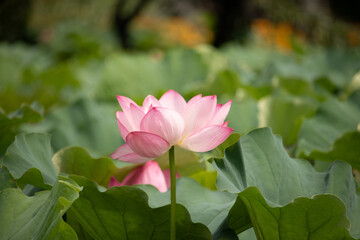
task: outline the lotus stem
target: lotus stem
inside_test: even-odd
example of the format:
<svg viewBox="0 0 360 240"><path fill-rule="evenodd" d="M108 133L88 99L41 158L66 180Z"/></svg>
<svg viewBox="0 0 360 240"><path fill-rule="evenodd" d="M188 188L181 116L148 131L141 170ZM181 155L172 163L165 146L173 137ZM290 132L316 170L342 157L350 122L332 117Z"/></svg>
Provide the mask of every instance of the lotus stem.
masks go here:
<svg viewBox="0 0 360 240"><path fill-rule="evenodd" d="M176 178L175 161L174 150L174 146L172 146L169 151L169 163L170 167L171 185L171 207L170 230L170 240L176 240Z"/></svg>

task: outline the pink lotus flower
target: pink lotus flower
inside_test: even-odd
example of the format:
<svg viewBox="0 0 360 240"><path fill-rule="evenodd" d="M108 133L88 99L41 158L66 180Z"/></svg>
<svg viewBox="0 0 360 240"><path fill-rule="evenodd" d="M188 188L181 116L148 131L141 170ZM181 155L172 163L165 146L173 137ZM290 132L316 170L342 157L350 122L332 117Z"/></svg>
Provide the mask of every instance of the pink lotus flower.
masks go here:
<svg viewBox="0 0 360 240"><path fill-rule="evenodd" d="M181 95L175 91L169 89L159 100L150 95L144 99L143 106L139 106L132 100L123 96L117 96L118 101L123 111L118 111L116 115L117 117L120 134L126 143L118 148L115 152L111 154L112 158L127 162L136 163L143 163L162 155L170 149L174 145L178 145L183 148L196 152L205 152L213 149L226 140L233 130L227 126L228 122L224 122L231 105L231 100L223 105L217 103L217 97L197 95L191 99L187 103Z"/></svg>
<svg viewBox="0 0 360 240"><path fill-rule="evenodd" d="M144 164L136 168L125 177L121 183L114 177L111 177L108 187L129 185L144 184L149 184L154 186L161 192L166 192L170 187L170 173L169 169L162 171L157 162L149 161ZM180 177L177 174L176 177Z"/></svg>

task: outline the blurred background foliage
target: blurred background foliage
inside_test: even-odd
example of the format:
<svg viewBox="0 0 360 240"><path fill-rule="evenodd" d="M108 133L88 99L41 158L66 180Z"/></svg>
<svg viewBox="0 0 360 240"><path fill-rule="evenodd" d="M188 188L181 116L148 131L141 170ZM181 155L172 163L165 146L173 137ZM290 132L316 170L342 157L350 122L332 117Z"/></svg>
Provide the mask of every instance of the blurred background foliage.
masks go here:
<svg viewBox="0 0 360 240"><path fill-rule="evenodd" d="M177 46L193 46L203 43L208 43L217 46L236 41L244 42L253 41L254 36L261 39L268 44L274 44L278 47L285 49L290 49L289 41L295 39L328 46L339 45L359 45L360 18L358 13L359 5L357 1L348 0L340 3L334 0L240 0L204 0L196 1L186 0L182 1L168 0L107 0L102 2L93 0L62 1L30 0L22 1L0 0L0 39L7 42L24 41L30 43L46 43L54 39L59 26L67 24L66 28L75 27L74 22L85 24L89 27L92 35L95 29L101 32L100 35L111 35L119 38L118 42L125 48L141 49L162 48Z"/></svg>
<svg viewBox="0 0 360 240"><path fill-rule="evenodd" d="M133 98L139 103L149 94L159 97L170 88L176 90L188 99L197 94L216 94L221 102L233 99L232 109L229 115L230 124L237 132L244 134L257 127L270 126L274 132L281 135L290 154L313 160L317 157L329 161L338 160L338 154L333 152L335 144L342 152L344 143L359 129L360 47L360 19L355 9L359 9L358 2L340 3L330 0L303 1L293 0L220 1L216 0L185 1L165 0L117 0L97 1L93 0L59 1L30 0L24 1L0 0L0 125L8 133L1 135L2 146L0 157L19 131L39 131L53 134L52 144L55 151L69 145L78 145L85 147L98 156L110 154L122 141L116 129L115 111L120 110L114 96L123 95ZM320 132L330 138L313 140L310 135L317 125L337 130ZM333 113L334 109L347 110L340 116ZM342 129L336 124L346 124Z"/></svg>

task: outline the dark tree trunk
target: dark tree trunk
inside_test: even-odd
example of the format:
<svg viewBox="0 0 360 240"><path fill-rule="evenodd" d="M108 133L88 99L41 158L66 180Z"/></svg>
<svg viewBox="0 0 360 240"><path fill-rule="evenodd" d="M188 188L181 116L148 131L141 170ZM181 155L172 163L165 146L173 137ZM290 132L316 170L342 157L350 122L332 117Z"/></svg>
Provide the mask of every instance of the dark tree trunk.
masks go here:
<svg viewBox="0 0 360 240"><path fill-rule="evenodd" d="M0 41L13 42L17 41L21 41L29 43L34 43L35 41L29 34L27 26L28 26L29 17L31 12L31 0L0 0Z"/></svg>
<svg viewBox="0 0 360 240"><path fill-rule="evenodd" d="M360 1L358 0L345 0L341 1L337 0L329 0L329 5L332 12L335 16L349 22L359 23L360 21Z"/></svg>
<svg viewBox="0 0 360 240"><path fill-rule="evenodd" d="M226 43L235 39L244 39L250 27L251 22L249 8L249 0L214 0L215 6L215 14L217 18L217 22L214 29L215 35L214 42L214 46L218 47Z"/></svg>
<svg viewBox="0 0 360 240"><path fill-rule="evenodd" d="M129 32L128 30L130 22L137 16L146 5L149 1L150 0L139 0L136 5L130 12L126 13L124 13L124 9L128 1L135 1L133 0L119 0L116 6L115 10L114 25L114 29L120 41L123 48L131 48L131 44L129 41Z"/></svg>

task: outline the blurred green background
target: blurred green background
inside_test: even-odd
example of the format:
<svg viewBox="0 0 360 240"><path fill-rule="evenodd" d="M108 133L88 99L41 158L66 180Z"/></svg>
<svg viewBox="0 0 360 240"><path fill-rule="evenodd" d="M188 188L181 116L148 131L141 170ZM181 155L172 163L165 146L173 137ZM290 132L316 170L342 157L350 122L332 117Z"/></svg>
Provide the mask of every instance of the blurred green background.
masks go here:
<svg viewBox="0 0 360 240"><path fill-rule="evenodd" d="M326 0L309 1L283 0L230 1L204 0L198 1L148 0L97 1L93 0L61 1L29 0L25 1L1 0L0 5L0 157L17 134L22 131L51 133L54 151L71 144L86 147L95 155L108 155L122 143L116 124L115 111L120 110L115 95L124 95L134 99L139 103L149 94L159 97L169 89L174 89L188 99L196 94L216 94L220 102L234 99L229 116L230 124L237 132L244 134L257 127L268 126L283 137L284 144L292 156L330 161L339 159L335 147L340 147L340 152L347 152L342 148L351 135L358 142L358 134L360 114L360 17L354 9L359 9L359 3L354 1L342 2ZM315 166L322 170L326 167L314 161ZM349 156L346 161L351 162L353 158Z"/></svg>

